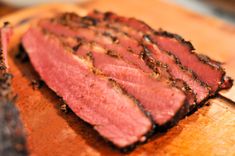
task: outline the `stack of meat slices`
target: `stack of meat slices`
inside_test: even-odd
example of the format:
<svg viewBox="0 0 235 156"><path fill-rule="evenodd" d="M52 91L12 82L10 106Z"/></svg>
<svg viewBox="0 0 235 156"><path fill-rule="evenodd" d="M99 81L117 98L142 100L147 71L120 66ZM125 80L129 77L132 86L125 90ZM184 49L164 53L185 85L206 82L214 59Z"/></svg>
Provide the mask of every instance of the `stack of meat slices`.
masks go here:
<svg viewBox="0 0 235 156"><path fill-rule="evenodd" d="M210 97L215 95L219 90L231 87L232 81L229 77L225 77L225 73L218 62L212 60L205 56L198 55L194 52L191 44L177 35L162 31L157 32L146 24L136 19L123 17L110 12L104 13L93 11L83 18L73 13L65 13L49 19L43 19L29 29L23 37L23 44L35 69L50 88L65 100L70 108L81 118L93 126L101 135L119 148L125 148L144 141L151 135L153 131L159 128L166 128L175 124L186 115L200 106Z"/></svg>

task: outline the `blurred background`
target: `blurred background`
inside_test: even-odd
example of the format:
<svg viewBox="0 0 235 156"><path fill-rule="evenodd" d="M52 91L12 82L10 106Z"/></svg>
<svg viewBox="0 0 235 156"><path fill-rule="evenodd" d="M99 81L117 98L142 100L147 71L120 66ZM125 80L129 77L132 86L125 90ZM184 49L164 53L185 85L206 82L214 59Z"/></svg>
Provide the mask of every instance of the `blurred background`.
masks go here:
<svg viewBox="0 0 235 156"><path fill-rule="evenodd" d="M170 0L171 2L182 5L183 6L201 14L205 14L210 16L214 16L221 19L231 23L235 24L235 0Z"/></svg>
<svg viewBox="0 0 235 156"><path fill-rule="evenodd" d="M235 24L235 0L165 0L179 5L180 5L190 10L192 10L200 14L211 16L222 19L223 20L230 23ZM24 7L46 3L50 1L50 3L62 2L65 3L63 2L69 3L67 2L78 4L88 3L90 1L94 1L96 0L0 0L0 16L13 12L20 9Z"/></svg>

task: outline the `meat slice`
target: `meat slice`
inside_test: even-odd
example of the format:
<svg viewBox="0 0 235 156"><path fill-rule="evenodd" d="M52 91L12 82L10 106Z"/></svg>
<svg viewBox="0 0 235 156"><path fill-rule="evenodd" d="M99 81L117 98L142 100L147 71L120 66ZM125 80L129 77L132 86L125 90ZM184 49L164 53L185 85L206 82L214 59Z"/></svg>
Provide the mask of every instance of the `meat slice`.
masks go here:
<svg viewBox="0 0 235 156"><path fill-rule="evenodd" d="M74 28L72 23L66 24L61 24L62 21L60 21L60 23L51 22L50 20L43 20L40 22L40 26L44 29L55 34L68 36L75 37L75 35L78 39L79 40L80 38L84 38L89 41L93 41L98 43L105 47L107 49L112 50L110 51L121 53L123 58L126 60L131 60L133 64L138 67L144 71L148 72L152 72L153 71L147 67L143 60L138 59L139 56L138 55L130 54L130 51L129 51L123 47L118 45L119 44L113 44L113 40L104 33L99 33L98 31L89 29L85 27L81 26L84 24L78 22ZM71 30L70 27L73 27Z"/></svg>
<svg viewBox="0 0 235 156"><path fill-rule="evenodd" d="M8 24L8 22L5 22L4 25L0 30L1 31L0 36L1 39L0 44L1 44L0 46L2 50L4 63L7 68L8 68L7 52L8 44L10 37L12 34L12 29Z"/></svg>
<svg viewBox="0 0 235 156"><path fill-rule="evenodd" d="M67 13L59 16L59 17L48 20L41 20L40 25L43 29L58 35L68 36L73 37L77 37L79 41L80 39L84 39L89 42L95 42L105 48L110 53L108 54L117 55L127 62L131 64L140 69L146 73L152 74L153 70L147 66L141 56L144 50L144 49L136 40L129 37L125 34L120 32L115 32L110 29L106 27L99 26L95 26L95 25L92 19L88 17L81 18L75 14L71 13ZM175 86L183 90L187 95L187 100L190 105L191 109L195 107L195 97L193 93L189 88L190 87L185 87L186 85L178 79L174 81L174 86ZM155 67L154 71L156 71L158 75L158 79L162 79L166 81L173 80L171 75L168 72L166 66L161 64L158 64L153 67ZM77 45L75 44L73 48L74 50L80 46L80 41Z"/></svg>
<svg viewBox="0 0 235 156"><path fill-rule="evenodd" d="M154 62L160 61L162 63L167 65L169 70L168 69L169 72L175 80L179 79L184 81L194 92L196 95L197 103L200 103L207 98L209 94L209 90L206 84L198 80L194 73L183 66L181 64L179 60L172 54L166 51L159 49L157 45L153 41L151 37L152 37L150 30L153 30L143 23L135 19L131 18L129 18L121 17L112 13L105 13L105 14L97 12L94 12L89 14L91 17L89 18L93 17L99 21L103 21L109 23L110 27L116 30L118 29L119 30L126 33L140 42L146 47L147 55L146 53L147 59L147 60L151 60ZM154 67L154 63L152 66Z"/></svg>
<svg viewBox="0 0 235 156"><path fill-rule="evenodd" d="M151 131L153 126L150 120L143 111L139 108L136 100L130 95L123 91L115 81L96 73L94 68L92 68L88 62L73 55L60 43L58 39L48 35L36 27L31 27L24 36L22 41L24 46L35 69L50 88L63 98L70 108L81 118L93 126L98 131L100 135L107 139L119 148L123 148L131 145L139 141L143 141L146 139L145 135Z"/></svg>
<svg viewBox="0 0 235 156"><path fill-rule="evenodd" d="M161 30L157 32L156 31L154 37L153 35L153 40L158 43L159 48L160 48L167 51L171 51L174 55L178 57L183 65L191 69L197 74L198 78L207 84L211 87L211 93L212 95L221 89L225 89L230 87L231 85L232 87L232 82L231 78L224 78L225 73L220 64L216 61L212 60L209 58L205 56L196 54L194 51L195 50L191 43L187 41L184 40L181 36L164 31ZM224 80L227 79L227 81L223 84Z"/></svg>
<svg viewBox="0 0 235 156"><path fill-rule="evenodd" d="M197 103L200 103L208 97L209 93L207 86L202 83L190 72L181 66L175 57L169 53L165 51L162 51L154 44L153 43L149 37L145 36L144 40L143 41L146 46L148 50L148 57L152 57L153 59L158 60L164 63L169 67L169 71L176 79L180 79L186 82L188 85L196 94Z"/></svg>
<svg viewBox="0 0 235 156"><path fill-rule="evenodd" d="M76 55L87 59L91 61L95 68L99 70L104 74L119 83L126 91L134 96L142 105L145 110L150 113L155 123L159 126L164 126L164 127L175 124L180 118L184 117L188 110L188 105L185 101L185 95L178 89L172 86L169 81L165 80L159 80L158 75L148 74L144 72L132 64L124 61L117 54L111 53L99 45L93 42L87 42L84 40L79 41L80 47L75 51L73 51ZM72 49L75 45L76 39L75 37L73 42L71 37L65 37L57 36L63 44Z"/></svg>
<svg viewBox="0 0 235 156"><path fill-rule="evenodd" d="M224 81L220 87L221 91L223 89L230 89L232 87L233 83L233 79L231 77L227 76L225 76L224 79Z"/></svg>
<svg viewBox="0 0 235 156"><path fill-rule="evenodd" d="M193 52L194 48L190 42L186 41L178 35L174 34L164 31L159 31L157 32L143 22L137 20L133 18L127 18L118 16L114 13L108 12L104 14L96 11L90 13L90 16L95 17L101 20L106 19L104 20L112 21L125 24L129 27L132 27L139 31L149 34L151 38L158 46L162 50L170 52L178 58L183 66L193 71L195 76L196 76L203 82L208 85L211 89L209 94L213 95L219 90L228 88L232 86L232 82L233 82L231 78L224 78L225 73L218 62L211 59L202 55L199 55ZM130 33L135 35L135 32L129 31ZM137 38L141 36L136 35ZM127 27L124 29L128 29Z"/></svg>
<svg viewBox="0 0 235 156"><path fill-rule="evenodd" d="M20 119L18 109L14 106L16 97L11 88L11 83L12 75L7 71L8 69L6 65L7 61L7 57L6 59L8 48L8 44L11 33L11 29L5 25L4 27L0 28L0 52L1 50L0 57L0 155L5 156L23 156L27 155L26 141L24 132L22 124Z"/></svg>

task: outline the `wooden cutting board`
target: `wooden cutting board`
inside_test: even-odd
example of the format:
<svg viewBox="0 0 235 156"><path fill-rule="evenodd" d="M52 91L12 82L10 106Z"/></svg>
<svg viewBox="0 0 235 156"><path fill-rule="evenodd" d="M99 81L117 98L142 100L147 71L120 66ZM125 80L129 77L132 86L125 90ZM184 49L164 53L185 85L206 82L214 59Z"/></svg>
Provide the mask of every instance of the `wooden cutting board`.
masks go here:
<svg viewBox="0 0 235 156"><path fill-rule="evenodd" d="M1 23L6 20L10 21L14 25L19 22L24 24L15 27L15 32L10 45L9 61L11 70L14 76L13 82L13 86L18 95L17 105L20 111L27 135L28 146L31 155L46 156L67 156L90 155L94 156L99 155L124 155L112 148L87 124L77 117L71 112L67 114L63 113L60 109L61 100L45 85L40 89L33 89L31 84L32 80L39 79L38 75L34 70L29 62L22 62L15 58L18 48L20 38L29 25L25 20L46 16L50 16L54 13L62 11L75 11L83 16L88 11L95 8L103 11L105 10L114 11L122 15L129 16L133 16L143 20L155 28L161 27L165 29L182 35L187 39L192 41L198 52L208 55L213 58L225 62L224 66L229 75L235 78L235 60L235 27L209 17L205 17L185 10L177 6L162 1L148 0L150 1L128 0L123 1L117 0L104 1L92 1L82 6L82 9L72 5L60 5L56 4L26 9L8 16L1 19ZM209 101L209 104L200 109L192 115L185 118L176 126L172 128L165 133L157 133L149 142L138 147L127 155L222 155L231 156L235 155L235 105L225 101L217 98ZM235 100L235 91L234 87L229 91L222 94L234 100Z"/></svg>

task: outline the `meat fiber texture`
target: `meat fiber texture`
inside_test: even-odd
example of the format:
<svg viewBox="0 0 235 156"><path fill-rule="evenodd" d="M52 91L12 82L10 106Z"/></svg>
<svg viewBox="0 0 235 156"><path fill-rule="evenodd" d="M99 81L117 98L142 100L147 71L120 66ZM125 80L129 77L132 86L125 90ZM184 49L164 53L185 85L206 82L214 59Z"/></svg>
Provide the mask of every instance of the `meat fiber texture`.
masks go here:
<svg viewBox="0 0 235 156"><path fill-rule="evenodd" d="M126 148L145 141L148 137L152 135L153 129L170 127L175 124L188 113L196 108L219 90L223 88L228 88L232 85L230 77L225 77L225 73L220 64L204 56L200 56L193 52L188 52L182 51L183 48L178 46L183 46L183 42L175 41L178 45L173 45L171 41L173 37L166 41L161 41L157 36L161 33L158 33L146 24L136 19L119 16L113 13L103 13L95 11L82 18L74 13L68 13L60 14L52 18L40 20L37 25L33 25L26 33L23 37L22 43L35 69L46 83L57 95L61 96L76 115L93 126L98 133L110 142L119 148ZM199 66L206 65L210 71L210 77L216 77L213 82L203 78L198 71L191 66L185 66L185 60L190 58L198 58L193 62ZM180 57L174 51L181 51L186 57Z"/></svg>
<svg viewBox="0 0 235 156"><path fill-rule="evenodd" d="M8 43L12 32L11 28L5 25L5 26L0 29L0 37L1 35L0 48L1 53L0 56L0 155L5 156L24 156L28 154L27 151L25 137L23 127L20 119L18 110L17 109L14 104L15 102L15 97L16 97L12 91L11 86L11 81L12 75L8 72L7 63L7 59Z"/></svg>
<svg viewBox="0 0 235 156"><path fill-rule="evenodd" d="M106 27L96 25L91 18L86 17L82 18L76 15L77 14L66 13L52 20L42 20L39 25L44 29L52 33L59 35L74 37L78 39L83 39L87 41L95 43L106 49L109 54L121 56L120 57L124 60L134 65L146 73L152 74L154 72L145 62L140 56L144 50L144 47L139 45L137 41L129 37L125 33L113 31ZM179 79L173 82L175 86L179 88L187 94L188 103L192 106L196 105L195 104L195 98L192 92L188 88L185 83L181 83ZM168 80L173 78L171 76L168 72L167 69L163 64L158 64L160 65L155 66L157 71L158 79L162 79L166 81L170 81ZM79 48L80 43L74 46L73 49Z"/></svg>
<svg viewBox="0 0 235 156"><path fill-rule="evenodd" d="M93 66L107 76L113 79L118 83L129 93L136 97L142 105L145 110L149 112L154 121L157 126L161 126L169 123L169 121L175 122L184 116L187 109L187 105L182 101L184 96L184 95L181 91L170 84L165 80L160 80L156 78L159 76L150 74L144 72L131 63L126 61L122 60L120 56L105 49L98 44L94 44L94 42L90 42L85 40L80 40L80 46L77 50L73 52L78 56L85 58L93 64ZM57 36L63 43L68 48L74 49L73 40L77 40L70 37L65 37ZM165 100L169 98L171 100Z"/></svg>
<svg viewBox="0 0 235 156"><path fill-rule="evenodd" d="M66 27L59 25L55 25L54 24L43 21L42 20L41 25L45 27L44 31L47 30L54 34L58 37L63 36L67 36L67 38L63 38L64 44L68 44L73 51L79 56L82 55L87 55L90 51L90 54L94 56L91 58L94 62L94 65L108 76L115 80L126 90L131 94L137 98L146 110L150 113L154 120L157 125L164 125L173 118L182 107L183 103L181 100L179 100L181 94L179 90L168 83L169 79L158 80L149 74L153 73L144 62L144 61L138 58L138 55L133 54L129 52L124 48L119 45L113 44L111 39L105 35L99 34L93 31L79 26L73 29L66 31ZM109 71L105 69L99 68L101 66L97 66L96 62L103 62L98 60L102 60L110 63ZM56 32L50 28L58 26ZM81 25L85 24L81 20ZM186 114L181 113L180 116L184 115ZM78 42L76 38L80 38ZM50 27L47 29L48 24ZM175 122L178 121L174 118ZM108 65L102 65L107 67ZM170 101L165 99L171 99ZM74 16L70 14L69 16ZM87 41L89 43L84 43Z"/></svg>
<svg viewBox="0 0 235 156"><path fill-rule="evenodd" d="M154 41L158 43L159 47L160 48L167 51L171 51L174 55L180 59L182 64L188 68L193 70L197 75L199 79L206 83L211 89L211 95L213 95L217 92L223 89L229 89L232 85L232 79L229 77L225 76L225 73L219 62L213 60L208 57L203 55L199 55L194 52L195 48L193 46L189 41L185 41L181 36L175 34L160 30L161 31L155 32L153 39Z"/></svg>
<svg viewBox="0 0 235 156"><path fill-rule="evenodd" d="M193 46L189 41L185 41L181 36L175 34L160 30L161 31L156 31L143 22L133 18L128 18L122 17L110 12L102 13L95 11L88 14L92 17L99 19L111 21L115 23L121 23L125 25L130 28L130 27L149 35L152 41L157 44L159 49L169 52L177 58L183 66L185 68L193 71L193 75L199 79L200 81L204 83L209 87L211 96L215 95L217 92L223 89L227 89L231 87L233 82L231 78L226 76L224 71L219 62L213 60L206 56L198 54L194 52L195 48Z"/></svg>
<svg viewBox="0 0 235 156"><path fill-rule="evenodd" d="M60 36L52 35L39 27L34 26L26 32L23 38L23 44L34 67L41 77L47 84L54 91L65 100L69 107L81 118L92 125L103 137L107 139L119 148L127 147L138 142L142 142L146 140L146 135L151 132L153 127L152 118L157 125L164 125L172 121L175 123L186 114L187 109L186 97L182 91L173 87L166 82L155 80L149 75L144 73L133 65L126 62L120 59L115 60L117 64L113 63L114 68L109 71L97 65L93 66L90 63L74 54L61 40ZM114 61L112 56L106 54L106 51L100 47L104 51L97 51L98 46L93 47L95 59L102 62L102 58L108 62ZM75 38L75 44L79 40ZM63 73L63 77L60 77L61 73ZM129 76L135 76L133 79ZM74 41L70 41L72 45ZM103 54L100 56L97 54Z"/></svg>
<svg viewBox="0 0 235 156"><path fill-rule="evenodd" d="M155 61L160 62L167 65L168 69L169 72L174 80L178 80L179 79L185 82L192 90L195 93L196 97L196 103L200 103L207 98L209 94L209 90L205 84L196 78L194 73L189 70L188 70L182 66L179 60L171 53L170 52L161 50L157 45L151 38L151 34L150 30L152 30L150 27L142 22L132 18L127 18L118 16L112 13L107 13L103 14L98 12L94 12L90 14L90 16L100 21L106 21L112 24L112 28L118 29L128 34L140 42L145 46L147 50L146 54L148 59L147 61L148 61L150 57L153 62Z"/></svg>
<svg viewBox="0 0 235 156"><path fill-rule="evenodd" d="M115 23L110 21L106 22L103 21L101 22L97 20L90 17L86 17L85 20L90 21L96 21L84 24L83 23L83 28L77 31L77 35L88 38L88 39L93 40L103 45L105 42L101 40L95 34L96 38L95 40L94 37L90 37L91 36L91 31L87 30L84 26L90 28L90 25L95 26L96 33L103 31L103 36L107 36L112 38L116 44L112 44L106 43L104 46L109 49L116 51L121 51L125 53L131 52L137 54L137 59L139 55L145 54L147 57L147 64L151 57L151 61L155 61L154 65L150 67L157 69L156 68L161 70L159 66L167 66L169 74L174 81L181 80L185 82L194 92L196 96L196 101L199 103L206 99L209 94L209 91L205 84L204 84L195 77L194 76L191 71L187 70L181 66L174 56L169 53L162 51L153 43L147 38L145 34L140 31L136 30L136 28L128 27L121 23ZM69 29L62 31L57 31L63 29L63 25L72 27L77 28L79 19L74 17L69 19L71 20L67 20L67 18L60 18L54 22L60 23L57 30L53 29L56 25L56 24L46 27L52 31L69 35ZM142 50L140 46L135 46L141 43L145 47L145 51ZM123 34L121 39L117 37L120 36L120 32ZM89 38L84 35L89 34ZM119 35L117 32L120 31ZM71 36L72 34L70 30ZM125 48L123 51L123 47ZM140 66L140 62L138 65ZM143 39L144 36L144 41Z"/></svg>
<svg viewBox="0 0 235 156"><path fill-rule="evenodd" d="M119 87L117 83L113 80L96 73L94 69L90 68L89 64L82 59L74 56L66 50L56 37L54 38L45 34L38 28L31 27L23 37L23 44L35 69L50 88L55 91L58 95L62 97L72 110L83 120L94 126L94 129L98 131L100 135L101 135L119 148L123 148L131 145L137 142L146 140L146 135L152 130L153 126L151 121L145 113L139 108L137 100Z"/></svg>

